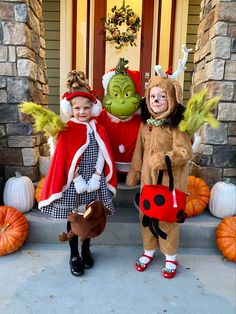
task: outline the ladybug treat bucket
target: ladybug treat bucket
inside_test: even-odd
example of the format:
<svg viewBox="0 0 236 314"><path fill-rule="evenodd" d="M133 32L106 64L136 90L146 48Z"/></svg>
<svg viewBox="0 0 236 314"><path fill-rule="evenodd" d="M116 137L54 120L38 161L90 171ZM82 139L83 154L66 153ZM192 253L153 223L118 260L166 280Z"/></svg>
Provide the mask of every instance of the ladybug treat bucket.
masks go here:
<svg viewBox="0 0 236 314"><path fill-rule="evenodd" d="M169 187L161 184L163 176L163 170L159 170L158 180L156 185L144 185L140 197L140 209L144 215L158 220L171 223L174 222L184 222L185 218L185 213L184 213L186 201L186 193L183 192L174 188L174 184L172 171L170 158L167 156L165 156L165 161L166 161L169 179Z"/></svg>

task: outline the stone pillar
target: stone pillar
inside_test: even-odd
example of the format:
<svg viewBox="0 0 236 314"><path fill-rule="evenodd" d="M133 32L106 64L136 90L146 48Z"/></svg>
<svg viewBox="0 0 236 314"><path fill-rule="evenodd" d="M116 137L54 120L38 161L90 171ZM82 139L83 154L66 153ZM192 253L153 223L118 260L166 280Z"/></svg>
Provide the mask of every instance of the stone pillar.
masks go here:
<svg viewBox="0 0 236 314"><path fill-rule="evenodd" d="M32 101L46 106L48 102L48 90L45 57L45 33L42 18L42 0L37 0L31 1L25 0L19 1L10 0L12 1L0 1L0 135L0 162L6 179L14 175L16 170L20 171L22 175L27 175L34 181L38 179L38 160L40 155L46 147L46 138L40 134L34 134L29 118L19 113L18 108L18 104L23 101Z"/></svg>
<svg viewBox="0 0 236 314"><path fill-rule="evenodd" d="M221 99L215 111L215 115L220 123L218 129L213 129L206 125L201 129L202 143L197 154L194 161L200 166L199 174L210 186L219 181L230 178L232 183L236 183L236 17L236 2L232 0L202 0L201 4L200 23L198 29L196 49L194 57L195 69L193 77L193 91L197 92L204 87L208 88L210 97L220 95Z"/></svg>

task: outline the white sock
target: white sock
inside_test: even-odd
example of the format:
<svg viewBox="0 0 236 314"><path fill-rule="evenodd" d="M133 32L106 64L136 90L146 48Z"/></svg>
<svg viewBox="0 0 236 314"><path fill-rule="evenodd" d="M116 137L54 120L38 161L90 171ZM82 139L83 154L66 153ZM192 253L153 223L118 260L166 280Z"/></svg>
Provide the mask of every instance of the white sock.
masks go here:
<svg viewBox="0 0 236 314"><path fill-rule="evenodd" d="M156 250L144 250L144 255L146 255L152 257L153 257ZM150 259L146 258L148 257L143 256L139 258L139 261L144 264L148 264L146 263L150 262Z"/></svg>
<svg viewBox="0 0 236 314"><path fill-rule="evenodd" d="M165 268L169 269L170 270L175 270L177 266L175 264L168 262L165 263ZM172 261L176 261L177 256L176 255L170 256L172 255L164 255L166 256L166 260Z"/></svg>

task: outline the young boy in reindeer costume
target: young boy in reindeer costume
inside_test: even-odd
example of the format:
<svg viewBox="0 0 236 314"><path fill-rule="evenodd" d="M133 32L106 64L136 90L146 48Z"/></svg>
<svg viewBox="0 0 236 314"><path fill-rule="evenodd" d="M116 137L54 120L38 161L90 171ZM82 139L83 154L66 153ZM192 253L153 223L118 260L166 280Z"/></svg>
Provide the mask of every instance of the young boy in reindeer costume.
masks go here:
<svg viewBox="0 0 236 314"><path fill-rule="evenodd" d="M192 157L191 137L189 133L180 131L179 126L180 121L183 119L184 107L180 105L182 97L182 90L180 85L174 78L185 69L185 65L189 49L184 46L184 60L180 61L178 70L172 75L166 75L158 65L154 68L159 75L150 79L145 92L146 104L142 113L143 122L141 124L135 150L133 156L130 169L128 173L126 183L130 186L135 186L141 178L141 189L146 184L156 185L159 171L163 170L164 172L162 184L168 186L168 177L165 160L165 156L168 155L172 163L175 188L184 191L187 189L188 164ZM159 221L159 228L167 234L167 239L157 238L152 234L149 228L145 227L141 224L141 231L142 235L144 252L136 262L136 270L143 272L153 259L156 250L158 246L166 258L165 265L162 271L164 278L172 278L175 276L178 263L176 257L179 241L179 226L178 222L170 223ZM140 211L140 220L142 223L143 215Z"/></svg>

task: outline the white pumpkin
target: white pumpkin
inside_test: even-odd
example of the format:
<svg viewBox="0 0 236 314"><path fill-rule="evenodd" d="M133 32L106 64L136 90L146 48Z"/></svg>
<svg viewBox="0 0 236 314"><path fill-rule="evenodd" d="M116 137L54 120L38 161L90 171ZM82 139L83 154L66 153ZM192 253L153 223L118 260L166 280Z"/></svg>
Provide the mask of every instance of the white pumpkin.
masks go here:
<svg viewBox="0 0 236 314"><path fill-rule="evenodd" d="M222 218L236 215L236 185L226 182L218 182L212 187L211 191L209 205L209 210L212 215L219 218Z"/></svg>
<svg viewBox="0 0 236 314"><path fill-rule="evenodd" d="M11 206L16 208L23 213L30 211L33 207L35 202L34 196L35 190L33 183L30 178L26 176L21 176L20 172L16 172L16 176L8 179L5 185L3 193L3 201L6 206Z"/></svg>

